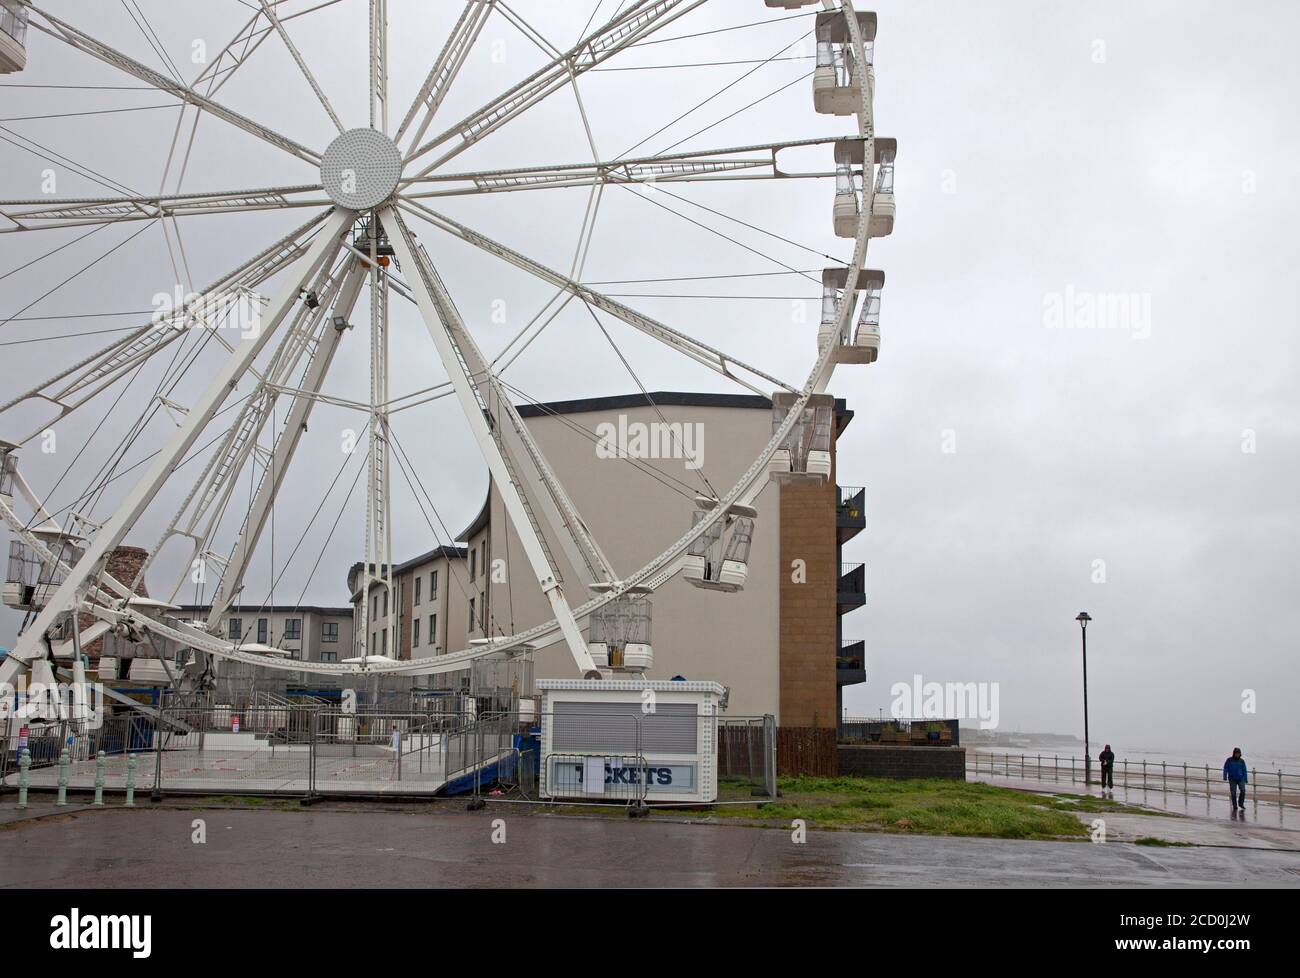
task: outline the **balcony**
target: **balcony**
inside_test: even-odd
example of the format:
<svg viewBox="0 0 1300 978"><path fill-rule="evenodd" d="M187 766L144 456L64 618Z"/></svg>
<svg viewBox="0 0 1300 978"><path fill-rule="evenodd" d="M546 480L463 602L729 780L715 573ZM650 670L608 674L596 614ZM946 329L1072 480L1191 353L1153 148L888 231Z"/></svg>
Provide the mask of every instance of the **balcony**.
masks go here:
<svg viewBox="0 0 1300 978"><path fill-rule="evenodd" d="M836 517L838 542L842 545L855 536L865 528L865 487L848 487L840 486Z"/></svg>
<svg viewBox="0 0 1300 978"><path fill-rule="evenodd" d="M865 604L865 565L861 562L841 564L837 590L837 599L838 613L842 615Z"/></svg>
<svg viewBox="0 0 1300 978"><path fill-rule="evenodd" d="M865 667L865 642L861 640L842 643L836 661L836 672L837 686L853 685L866 682Z"/></svg>

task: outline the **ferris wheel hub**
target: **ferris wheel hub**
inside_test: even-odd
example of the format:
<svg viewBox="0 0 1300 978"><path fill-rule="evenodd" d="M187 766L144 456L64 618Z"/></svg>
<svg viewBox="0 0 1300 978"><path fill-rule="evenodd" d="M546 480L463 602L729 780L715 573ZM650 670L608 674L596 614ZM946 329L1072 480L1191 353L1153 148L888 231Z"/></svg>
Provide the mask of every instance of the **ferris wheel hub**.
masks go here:
<svg viewBox="0 0 1300 978"><path fill-rule="evenodd" d="M367 210L378 206L388 200L396 190L401 176L402 157L398 146L381 132L370 128L357 128L341 133L323 153L320 170L323 187L328 196L341 206L355 210Z"/></svg>

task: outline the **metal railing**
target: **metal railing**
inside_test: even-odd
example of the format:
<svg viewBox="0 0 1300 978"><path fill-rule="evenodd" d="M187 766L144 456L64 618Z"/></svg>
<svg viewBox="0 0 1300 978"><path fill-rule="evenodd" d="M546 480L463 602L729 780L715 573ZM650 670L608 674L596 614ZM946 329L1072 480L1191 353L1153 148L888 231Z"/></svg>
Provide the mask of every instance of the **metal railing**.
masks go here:
<svg viewBox="0 0 1300 978"><path fill-rule="evenodd" d="M863 562L840 563L837 590L841 601L852 601L865 600L865 566Z"/></svg>
<svg viewBox="0 0 1300 978"><path fill-rule="evenodd" d="M852 520L865 519L865 487L858 487L840 486L837 507L837 516Z"/></svg>
<svg viewBox="0 0 1300 978"><path fill-rule="evenodd" d="M859 639L857 640L846 640L842 641L836 660L837 669L850 670L864 670L865 650L865 640Z"/></svg>
<svg viewBox="0 0 1300 978"><path fill-rule="evenodd" d="M840 723L839 742L846 744L878 744L886 746L960 746L959 720L953 719L919 718L879 718L845 717Z"/></svg>
<svg viewBox="0 0 1300 978"><path fill-rule="evenodd" d="M1217 794L1227 794L1228 787L1222 776L1222 765L1200 765L1184 762L1125 761L1115 760L1112 772L1114 787L1190 797L1211 797ZM1007 754L967 750L967 772L991 777L1055 783L1085 783L1087 765L1082 757L1038 754ZM1300 808L1300 775L1279 770L1267 771L1251 768L1248 774L1248 791L1253 802L1265 801ZM1091 784L1100 784L1100 763L1093 759Z"/></svg>
<svg viewBox="0 0 1300 978"><path fill-rule="evenodd" d="M72 790L90 790L101 777L106 791L149 790L158 798L165 792L301 796L307 799L332 795L431 795L448 792L548 803L612 802L643 806L648 802L682 804L714 772L719 783L719 803L748 803L777 796L775 718L725 718L672 712L667 705L646 716L641 710L572 712L543 718L532 712L494 712L473 718L432 712L362 710L355 712L289 702L275 695L261 695L241 709L222 703L177 706L164 701L156 717L130 711L104 717L98 727L69 722L26 725L31 787L51 789L64 779ZM0 717L0 733L4 734L0 779L11 786L17 778L17 720ZM543 720L551 731L551 750L543 757L538 730ZM590 790L588 777L601 777L600 791Z"/></svg>

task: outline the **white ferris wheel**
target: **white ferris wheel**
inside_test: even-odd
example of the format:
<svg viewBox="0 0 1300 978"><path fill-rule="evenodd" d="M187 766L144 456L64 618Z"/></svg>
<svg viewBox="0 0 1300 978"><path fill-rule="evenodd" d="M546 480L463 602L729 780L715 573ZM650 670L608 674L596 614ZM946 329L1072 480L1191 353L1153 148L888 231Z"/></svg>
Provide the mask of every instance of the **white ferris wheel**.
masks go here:
<svg viewBox="0 0 1300 978"><path fill-rule="evenodd" d="M314 177L301 185L0 201L0 232L31 238L48 229L91 229L148 222L162 227L173 261L211 215L296 210L305 219L287 236L249 248L249 257L170 309L96 349L51 348L41 375L7 376L0 402L0 513L12 533L5 603L28 614L25 626L0 670L0 682L79 658L80 645L109 634L127 642L170 641L223 661L332 676L429 674L453 671L486 654L564 643L581 677L597 678L614 663L595 660L580 628L594 616L656 590L680 572L700 588L743 588L756 496L768 480L820 482L830 477L828 388L836 365L873 363L879 347L879 296L884 274L865 268L869 239L892 231L894 141L875 137L873 115L875 14L856 11L852 0L770 0L750 2L766 17L808 16L810 111L843 118L843 134L637 156L498 169L460 168L458 157L557 93L571 90L581 108L583 75L616 59L704 5L706 0L612 0L578 42L561 51L504 0L466 1L407 109L389 100L390 56L412 56L389 35L388 0L368 0L369 38L357 38L358 61L368 56L368 118L344 119L312 69L319 61L294 39L301 24L338 4L368 6L360 0L256 0L237 35L190 81L150 67L35 3L4 0L4 69L23 68L23 39L55 42L181 103L162 182L179 188L193 125L208 115L305 164ZM391 588L394 555L391 419L405 405L452 397L484 460L553 617L544 623L431 658L404 660L365 654L365 601L354 655L342 662L288 661L273 648L222 635L219 623L239 594L288 472L314 463L299 450L307 420L324 403L364 417L365 488L363 565L367 588ZM614 567L522 419L505 370L548 320L520 333L497 354L485 352L439 271L439 235L450 235L645 336L774 404L772 438L730 487L699 495L653 559L640 568ZM798 178L825 186L828 217L851 254L820 273L823 303L818 337L807 336L808 372L779 378L748 363L746 350L710 345L581 281L580 264L559 271L442 213L440 198L541 193L550 188L586 188L594 202L607 187ZM110 402L124 380L162 360L179 379L198 344L221 358L194 375L184 403L160 389L149 408L170 418L166 432L152 426L147 464L79 472L92 499L110 478L130 487L107 512L48 507L52 487L32 484L22 462L53 424ZM225 104L222 89L265 45L284 45L302 83L336 130L326 145L304 146ZM444 104L491 18L505 18L541 51L545 65L466 115L449 115ZM339 346L368 334L369 399L348 400L324 392ZM106 562L148 512L161 533L132 580L113 576ZM389 390L393 359L435 355L448 379L418 391ZM423 351L393 349L388 318L394 302L414 305L431 341ZM197 560L214 572L207 620L182 620L176 603ZM143 582L164 545L187 550L176 580ZM782 170L783 153L819 151L826 162L813 173ZM165 487L180 488L175 515L152 516ZM556 546L582 579L562 580L556 569ZM221 537L222 517L233 507L240 515L235 533ZM353 323L353 309L368 291L369 323ZM222 326L251 314L257 328L233 332ZM595 216L584 218L579 255L589 243ZM235 490L257 471L246 501ZM33 404L47 413L31 423Z"/></svg>

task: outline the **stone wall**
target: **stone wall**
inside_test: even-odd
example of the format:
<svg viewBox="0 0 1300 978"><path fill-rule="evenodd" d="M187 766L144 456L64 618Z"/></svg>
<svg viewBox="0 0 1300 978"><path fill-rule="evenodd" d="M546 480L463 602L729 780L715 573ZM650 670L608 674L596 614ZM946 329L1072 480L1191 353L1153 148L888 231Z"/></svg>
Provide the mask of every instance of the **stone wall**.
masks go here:
<svg viewBox="0 0 1300 978"><path fill-rule="evenodd" d="M859 745L839 745L837 749L838 772L842 776L874 777L899 779L914 778L937 778L965 780L966 774L965 748L951 747Z"/></svg>

